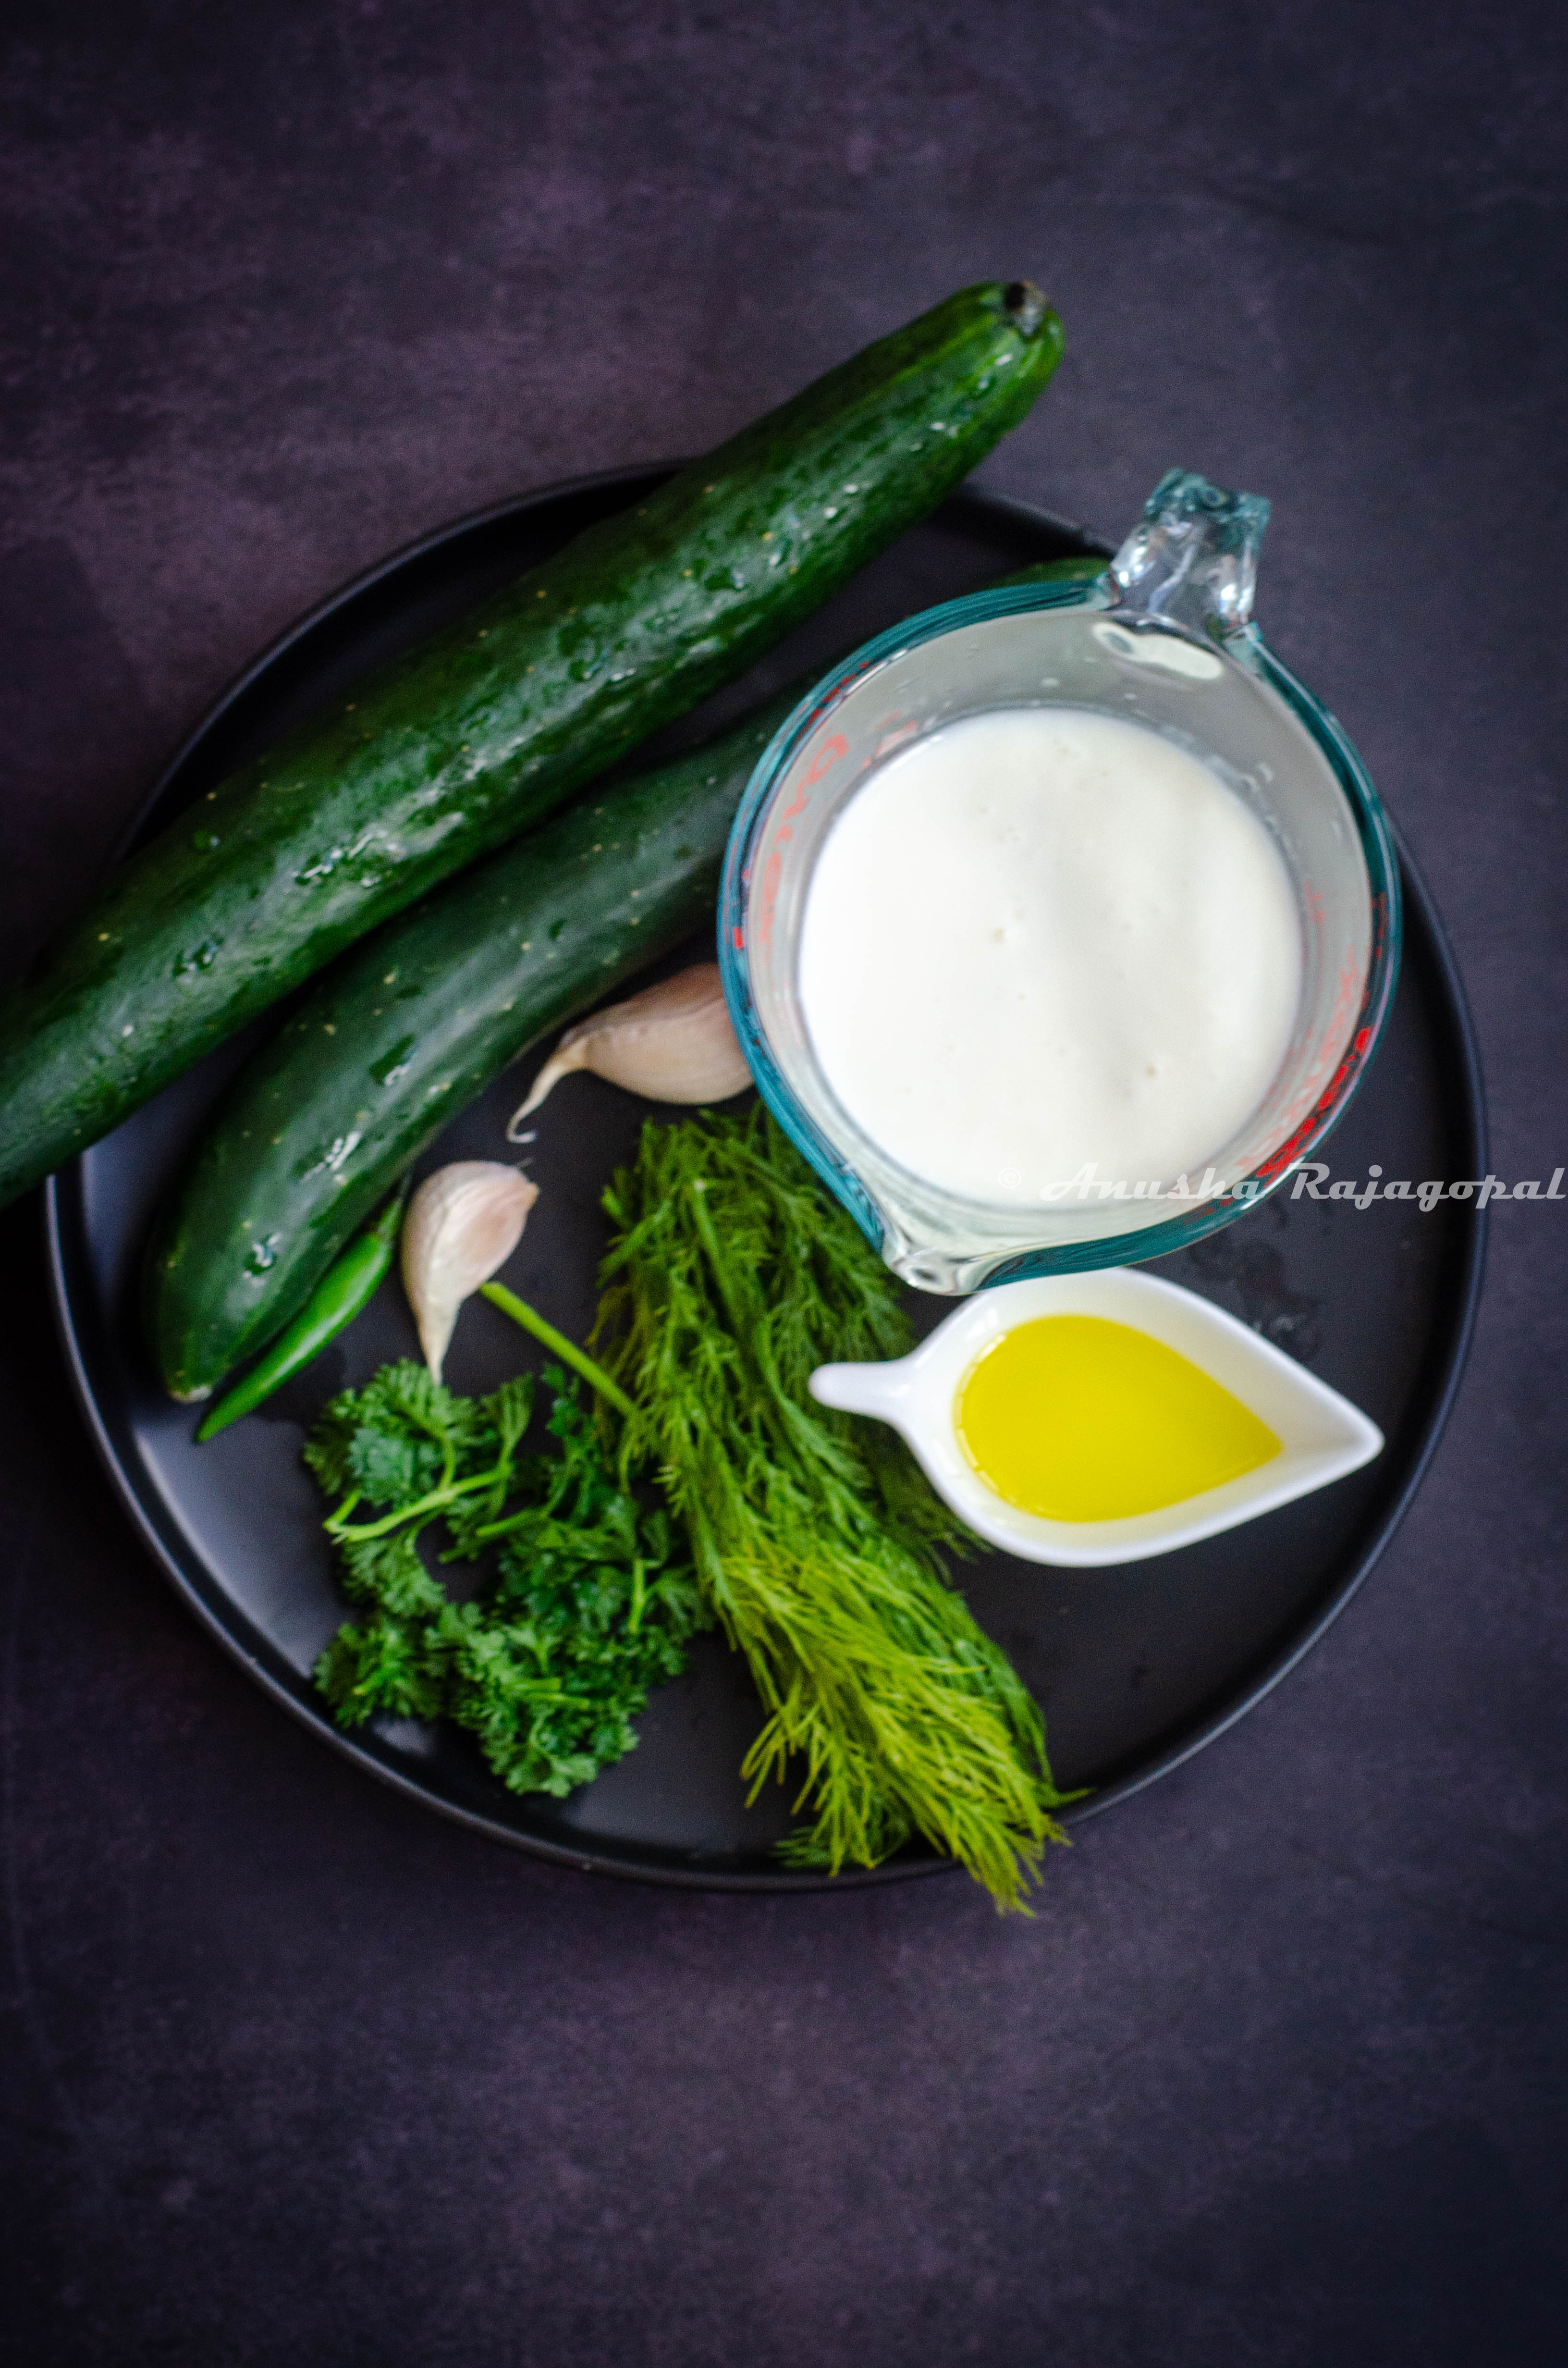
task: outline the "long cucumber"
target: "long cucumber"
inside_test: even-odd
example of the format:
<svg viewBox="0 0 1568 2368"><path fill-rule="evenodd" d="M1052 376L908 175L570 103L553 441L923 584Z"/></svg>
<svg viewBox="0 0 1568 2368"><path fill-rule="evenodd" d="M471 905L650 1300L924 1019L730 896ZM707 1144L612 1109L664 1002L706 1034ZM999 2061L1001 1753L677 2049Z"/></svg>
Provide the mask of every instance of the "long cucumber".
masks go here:
<svg viewBox="0 0 1568 2368"><path fill-rule="evenodd" d="M583 1009L710 917L729 825L758 756L810 683L796 684L722 739L626 785L587 798L388 924L329 972L239 1075L149 1252L144 1292L148 1338L170 1392L180 1399L204 1398L230 1368L262 1347L304 1304L325 1269L406 1166L531 1040Z"/></svg>
<svg viewBox="0 0 1568 2368"><path fill-rule="evenodd" d="M793 685L729 734L682 759L597 795L449 883L342 959L245 1067L220 1108L156 1236L147 1267L145 1300L148 1337L172 1394L199 1399L294 1316L368 1211L436 1135L538 1035L585 1009L709 916L728 827L756 759L811 679ZM1005 582L1074 582L1105 563L1068 558L1035 564Z"/></svg>
<svg viewBox="0 0 1568 2368"><path fill-rule="evenodd" d="M446 877L538 820L636 742L733 677L878 551L934 506L1028 410L1061 353L1061 324L1036 290L1023 282L967 289L829 373L619 517L604 521L481 609L358 686L353 697L303 726L179 819L122 871L0 1012L0 1205L95 1140L216 1043Z"/></svg>

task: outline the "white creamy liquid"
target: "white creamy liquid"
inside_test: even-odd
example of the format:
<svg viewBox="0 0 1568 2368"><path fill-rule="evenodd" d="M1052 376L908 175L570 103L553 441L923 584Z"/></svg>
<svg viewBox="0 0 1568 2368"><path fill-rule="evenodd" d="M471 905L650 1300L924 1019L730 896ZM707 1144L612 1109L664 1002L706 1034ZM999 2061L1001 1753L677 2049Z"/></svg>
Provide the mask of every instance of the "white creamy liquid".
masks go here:
<svg viewBox="0 0 1568 2368"><path fill-rule="evenodd" d="M1259 1105L1281 1062L1298 1010L1302 955L1295 899L1283 860L1264 826L1204 764L1142 725L1075 708L1017 708L972 715L917 741L872 773L828 832L808 885L798 970L804 1017L821 1068L845 1109L886 1154L913 1173L971 1199L1027 1205L1093 1167L1097 1180L1168 1184L1204 1167Z"/></svg>

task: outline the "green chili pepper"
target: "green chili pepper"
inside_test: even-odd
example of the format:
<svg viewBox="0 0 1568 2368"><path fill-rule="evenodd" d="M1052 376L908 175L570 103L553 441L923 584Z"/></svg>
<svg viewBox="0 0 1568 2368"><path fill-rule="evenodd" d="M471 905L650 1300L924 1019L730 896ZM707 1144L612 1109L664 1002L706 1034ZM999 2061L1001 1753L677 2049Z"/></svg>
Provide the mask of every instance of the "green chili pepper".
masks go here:
<svg viewBox="0 0 1568 2368"><path fill-rule="evenodd" d="M597 1362L503 1284L489 1282L481 1286L481 1294L574 1369L623 1416L632 1413L631 1400Z"/></svg>
<svg viewBox="0 0 1568 2368"><path fill-rule="evenodd" d="M208 1413L195 1434L201 1444L269 1397L280 1385L309 1364L370 1300L391 1265L394 1255L407 1188L406 1178L370 1226L358 1235L328 1269L301 1311L247 1375Z"/></svg>

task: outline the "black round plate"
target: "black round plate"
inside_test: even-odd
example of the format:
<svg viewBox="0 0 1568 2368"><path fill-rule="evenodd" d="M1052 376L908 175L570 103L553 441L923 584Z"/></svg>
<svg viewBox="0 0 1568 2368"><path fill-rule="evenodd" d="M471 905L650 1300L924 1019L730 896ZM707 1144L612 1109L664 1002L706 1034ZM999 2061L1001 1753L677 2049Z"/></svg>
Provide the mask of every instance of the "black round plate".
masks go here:
<svg viewBox="0 0 1568 2368"><path fill-rule="evenodd" d="M190 1606L257 1680L338 1749L419 1800L495 1838L585 1868L709 1887L800 1889L825 1879L782 1869L769 1854L791 1814L782 1791L747 1804L736 1770L760 1718L744 1665L715 1637L700 1638L687 1674L651 1699L637 1751L565 1803L508 1794L461 1734L385 1721L345 1736L312 1689L311 1665L341 1618L314 1490L299 1461L303 1429L330 1394L415 1346L400 1291L391 1284L318 1363L264 1410L198 1451L192 1413L163 1396L136 1337L134 1269L149 1215L249 1040L240 1040L179 1082L51 1182L46 1206L58 1318L90 1428L133 1520ZM1155 1561L1078 1574L989 1555L963 1567L964 1592L1044 1705L1058 1782L1094 1789L1076 1818L1107 1807L1190 1755L1253 1704L1310 1646L1365 1577L1407 1506L1440 1429L1462 1361L1480 1280L1484 1225L1471 1204L1377 1203L1364 1211L1291 1195L1290 1190L1157 1269L1253 1324L1367 1410L1386 1434L1386 1452L1362 1473L1226 1535ZM208 716L157 786L142 827L150 830L387 656L410 645L667 473L644 469L554 487L455 524L393 557L325 603L260 658ZM1403 977L1381 1051L1332 1149L1335 1173L1425 1178L1485 1172L1479 1076L1459 982L1429 899L1406 865L1409 929ZM660 745L696 737L774 688L912 613L1040 558L1105 547L1084 531L1031 507L966 490L897 545L748 676ZM598 1194L653 1108L585 1076L556 1088L528 1156L542 1195L505 1279L574 1338L588 1328L604 1234ZM530 1341L477 1300L462 1315L448 1372L458 1389L486 1389L536 1359ZM454 1122L426 1166L457 1156L508 1156L502 1133L543 1047ZM934 1872L949 1862L914 1850L852 1884ZM912 1299L917 1329L938 1322L949 1302ZM665 965L708 955L701 939Z"/></svg>

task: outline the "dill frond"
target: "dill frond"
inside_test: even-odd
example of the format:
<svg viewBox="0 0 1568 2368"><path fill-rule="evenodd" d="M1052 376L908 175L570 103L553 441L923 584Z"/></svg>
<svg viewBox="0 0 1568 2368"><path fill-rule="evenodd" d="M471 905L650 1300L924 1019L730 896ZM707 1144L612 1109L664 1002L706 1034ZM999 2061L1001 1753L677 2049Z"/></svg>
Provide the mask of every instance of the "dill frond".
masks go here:
<svg viewBox="0 0 1568 2368"><path fill-rule="evenodd" d="M917 1834L962 1862L1005 1908L1020 1907L1046 1842L1066 1839L1050 1813L1066 1799L1052 1782L1040 1712L1000 1648L986 1636L946 1578L939 1550L964 1553L970 1542L891 1430L815 1405L805 1384L819 1363L897 1357L912 1345L894 1281L768 1116L761 1111L645 1127L635 1167L617 1175L605 1202L617 1224L593 1346L634 1404L619 1440L626 1464L655 1466L671 1506L686 1522L699 1584L733 1645L746 1656L768 1717L741 1771L757 1788L769 1778L799 1777L798 1804L812 1820L782 1845L789 1861L829 1868L878 1864Z"/></svg>

